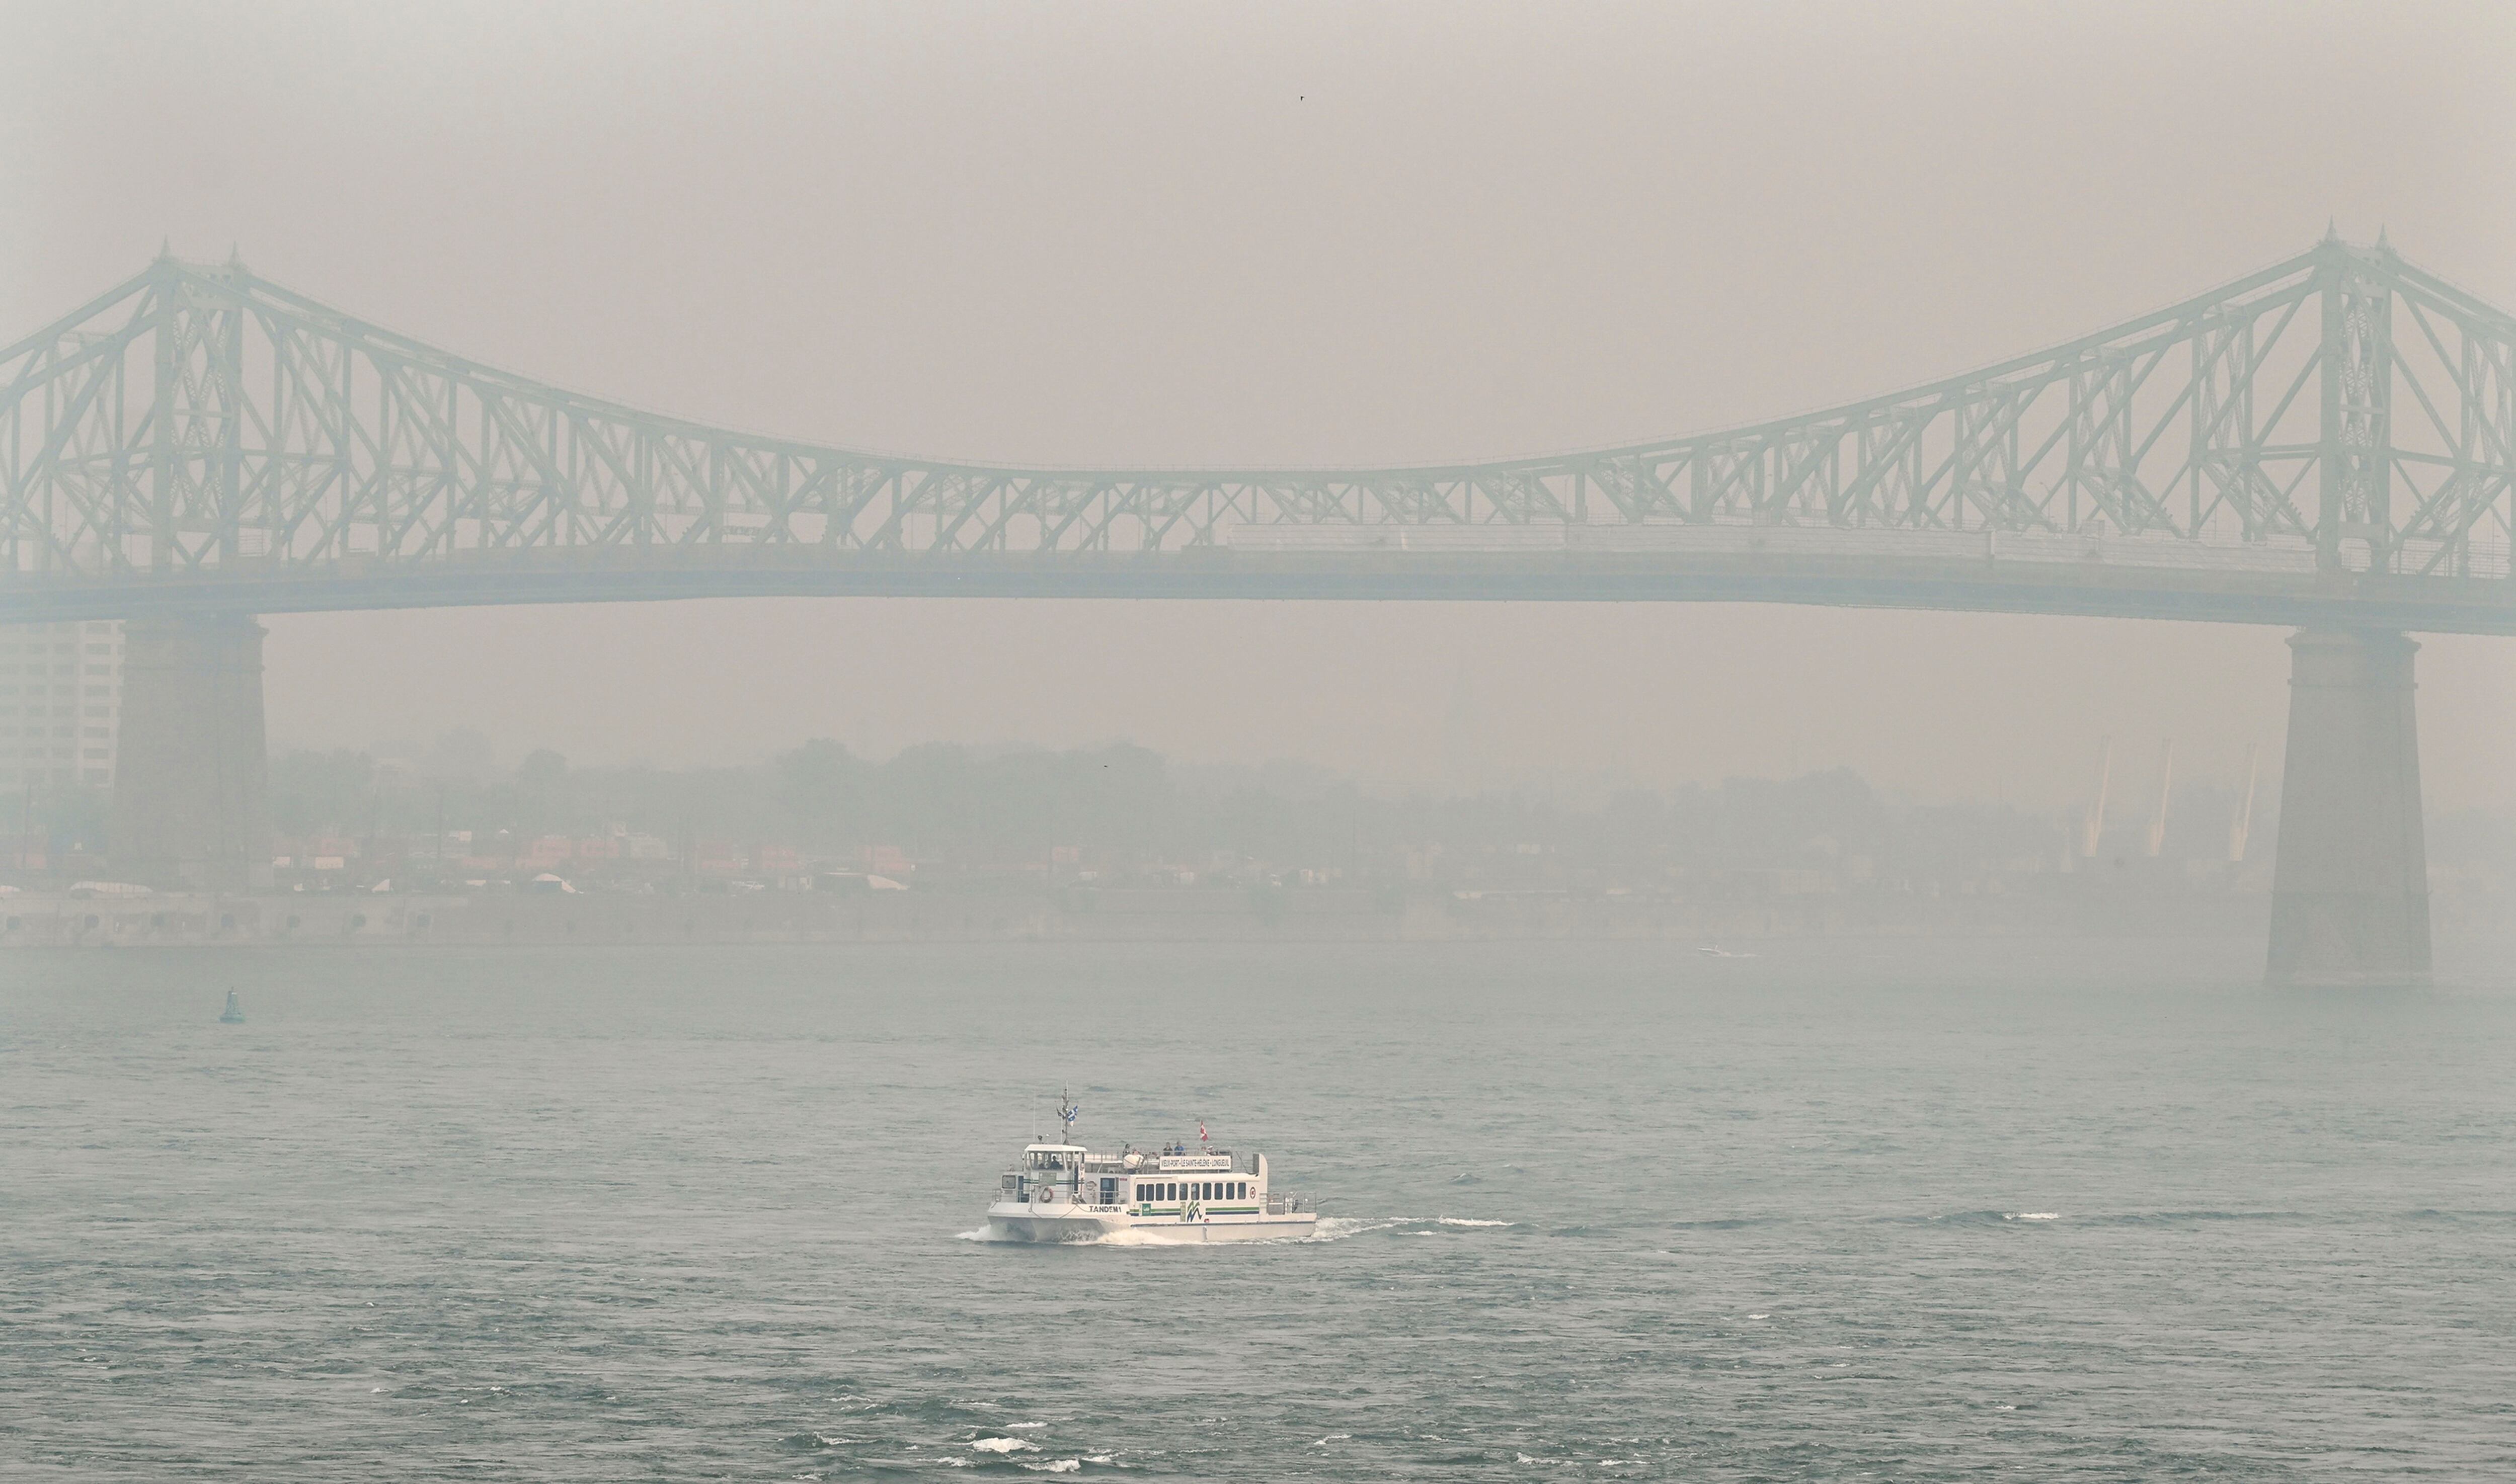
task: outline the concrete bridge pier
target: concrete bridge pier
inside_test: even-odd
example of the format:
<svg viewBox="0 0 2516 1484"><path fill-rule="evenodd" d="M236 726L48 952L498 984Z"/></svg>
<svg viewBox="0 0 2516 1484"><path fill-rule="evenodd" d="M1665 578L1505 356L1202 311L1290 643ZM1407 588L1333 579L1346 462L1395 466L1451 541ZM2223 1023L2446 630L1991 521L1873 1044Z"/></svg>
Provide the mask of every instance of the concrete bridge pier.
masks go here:
<svg viewBox="0 0 2516 1484"><path fill-rule="evenodd" d="M153 886L217 890L241 890L270 885L272 860L266 810L267 778L262 645L265 630L251 614L216 614L126 621L116 772L108 824L107 854L117 877Z"/></svg>
<svg viewBox="0 0 2516 1484"><path fill-rule="evenodd" d="M2414 706L2413 657L2418 645L2398 632L2308 629L2293 634L2291 691L2266 980L2284 986L2376 986L2425 983L2431 968L2430 921Z"/></svg>

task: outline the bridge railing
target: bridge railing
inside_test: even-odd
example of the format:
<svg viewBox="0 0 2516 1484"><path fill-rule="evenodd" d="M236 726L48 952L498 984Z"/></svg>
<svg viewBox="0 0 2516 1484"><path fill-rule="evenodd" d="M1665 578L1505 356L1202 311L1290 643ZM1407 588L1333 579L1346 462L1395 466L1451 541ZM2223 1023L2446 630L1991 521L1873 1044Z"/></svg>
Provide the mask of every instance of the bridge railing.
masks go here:
<svg viewBox="0 0 2516 1484"><path fill-rule="evenodd" d="M1354 554L1664 554L1682 556L1814 556L1977 563L2075 563L2211 571L2313 575L2322 568L2317 545L2294 536L2227 544L2197 542L2163 534L2114 536L2095 530L2073 533L1948 531L1666 522L1610 525L1357 526L1237 525L1223 533L1227 549L1253 554L1337 553ZM2477 540L2461 544L2464 564L2456 575L2503 579L2509 575L2509 544ZM2400 564L2415 572L2446 549L2446 543L2405 543Z"/></svg>

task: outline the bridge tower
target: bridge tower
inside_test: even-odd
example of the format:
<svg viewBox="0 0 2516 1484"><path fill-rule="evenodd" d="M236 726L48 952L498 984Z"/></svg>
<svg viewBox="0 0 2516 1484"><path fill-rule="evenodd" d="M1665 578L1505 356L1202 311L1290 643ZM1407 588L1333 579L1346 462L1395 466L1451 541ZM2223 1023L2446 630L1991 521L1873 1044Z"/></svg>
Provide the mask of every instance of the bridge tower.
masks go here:
<svg viewBox="0 0 2516 1484"><path fill-rule="evenodd" d="M117 875L153 886L232 891L270 885L271 865L266 809L267 775L261 624L250 614L211 614L133 620L125 624L125 664L117 763L108 825L108 857Z"/></svg>
<svg viewBox="0 0 2516 1484"><path fill-rule="evenodd" d="M2314 986L2415 984L2426 980L2431 963L2429 905L2414 708L2413 657L2418 645L2401 634L2383 631L2301 630L2291 638L2292 679L2267 969L2274 985Z"/></svg>

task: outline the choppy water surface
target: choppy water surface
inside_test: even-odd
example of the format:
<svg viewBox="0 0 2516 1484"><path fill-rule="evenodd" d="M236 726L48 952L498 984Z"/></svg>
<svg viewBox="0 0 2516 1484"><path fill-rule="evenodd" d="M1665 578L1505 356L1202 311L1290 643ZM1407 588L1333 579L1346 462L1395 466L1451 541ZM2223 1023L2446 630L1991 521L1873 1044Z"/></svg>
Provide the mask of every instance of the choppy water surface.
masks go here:
<svg viewBox="0 0 2516 1484"><path fill-rule="evenodd" d="M1720 961L1662 945L998 947L0 955L0 1473L14 1479L795 1479L955 1473L1372 1479L2516 1476L2516 984L2484 955L2453 988L2422 995L2276 996L2255 989L2249 944L1792 945ZM1066 1083L1096 1144L1192 1135L1198 1116L1330 1212L1326 1240L1237 1248L1030 1249L967 1240L997 1172ZM231 983L251 1021L214 1023Z"/></svg>

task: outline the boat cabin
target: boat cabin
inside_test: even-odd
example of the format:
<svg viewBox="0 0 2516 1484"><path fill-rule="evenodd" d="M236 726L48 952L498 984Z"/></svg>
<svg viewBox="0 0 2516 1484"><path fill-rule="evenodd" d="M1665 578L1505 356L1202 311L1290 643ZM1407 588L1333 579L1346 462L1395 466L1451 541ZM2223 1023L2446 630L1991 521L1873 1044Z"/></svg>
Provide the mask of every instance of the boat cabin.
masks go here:
<svg viewBox="0 0 2516 1484"><path fill-rule="evenodd" d="M1045 1191L1083 1206L1147 1215L1179 1215L1185 1210L1255 1214L1286 1205L1284 1197L1270 1198L1264 1157L1253 1157L1245 1170L1230 1150L1202 1146L1192 1154L1185 1145L1171 1145L1158 1152L1093 1153L1080 1144L1035 1143L1026 1146L1020 1164L1005 1173L1001 1185L1004 1197L1023 1203Z"/></svg>

